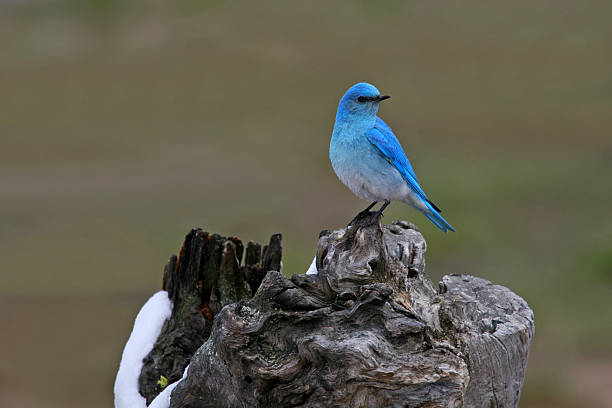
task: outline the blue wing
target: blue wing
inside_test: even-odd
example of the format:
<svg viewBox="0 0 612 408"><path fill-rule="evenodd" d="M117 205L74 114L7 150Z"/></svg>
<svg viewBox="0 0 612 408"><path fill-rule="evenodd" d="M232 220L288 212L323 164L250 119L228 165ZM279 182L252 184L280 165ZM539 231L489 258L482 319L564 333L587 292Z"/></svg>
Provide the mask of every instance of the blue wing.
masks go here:
<svg viewBox="0 0 612 408"><path fill-rule="evenodd" d="M411 188L430 211L421 211L439 228L445 232L449 230L455 231L451 225L438 213L442 211L429 200L419 184L417 178L410 162L406 156L398 140L388 125L381 119L377 116L375 126L366 133L367 138L380 152L389 162L395 166Z"/></svg>
<svg viewBox="0 0 612 408"><path fill-rule="evenodd" d="M426 195L418 183L416 176L409 160L406 156L398 140L388 125L381 119L377 117L375 126L366 133L368 139L382 154L387 160L395 166L416 194L424 201L428 201Z"/></svg>

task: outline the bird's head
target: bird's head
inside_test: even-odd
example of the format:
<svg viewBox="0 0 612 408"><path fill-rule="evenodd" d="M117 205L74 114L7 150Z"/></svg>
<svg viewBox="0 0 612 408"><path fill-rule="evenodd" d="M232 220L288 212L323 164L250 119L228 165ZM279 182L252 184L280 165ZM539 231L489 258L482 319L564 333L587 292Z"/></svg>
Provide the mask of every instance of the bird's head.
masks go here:
<svg viewBox="0 0 612 408"><path fill-rule="evenodd" d="M367 83L358 83L349 88L340 101L338 113L343 115L354 114L369 116L375 116L378 110L380 102L391 97L385 95L381 95L378 89L372 85Z"/></svg>

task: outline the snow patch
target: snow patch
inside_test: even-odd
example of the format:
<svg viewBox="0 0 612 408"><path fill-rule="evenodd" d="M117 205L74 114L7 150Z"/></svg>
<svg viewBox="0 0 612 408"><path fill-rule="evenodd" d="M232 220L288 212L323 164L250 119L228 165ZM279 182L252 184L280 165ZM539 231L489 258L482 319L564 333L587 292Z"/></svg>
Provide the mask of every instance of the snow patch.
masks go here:
<svg viewBox="0 0 612 408"><path fill-rule="evenodd" d="M311 275L318 274L318 272L316 264L316 257L315 255L311 264L306 273L306 274Z"/></svg>
<svg viewBox="0 0 612 408"><path fill-rule="evenodd" d="M143 360L151 350L161 331L164 322L170 317L173 306L166 291L161 291L154 294L142 307L135 320L132 332L125 346L114 386L115 402L115 408L146 408L146 400L139 392L138 379L142 370ZM175 386L178 382L168 386L158 397L165 393L168 388ZM169 406L169 392L168 395L168 404L155 406L159 408Z"/></svg>

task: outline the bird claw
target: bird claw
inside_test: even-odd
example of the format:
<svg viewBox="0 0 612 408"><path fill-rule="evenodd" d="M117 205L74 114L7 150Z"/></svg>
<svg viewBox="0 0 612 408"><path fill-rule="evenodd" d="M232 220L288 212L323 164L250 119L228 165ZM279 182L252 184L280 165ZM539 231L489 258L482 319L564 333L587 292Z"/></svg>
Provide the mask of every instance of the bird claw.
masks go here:
<svg viewBox="0 0 612 408"><path fill-rule="evenodd" d="M383 205L376 211L371 212L370 209L378 202L374 202L365 209L357 214L349 223L347 226L348 229L351 225L356 224L363 219L367 220L363 223L359 223L359 227L364 227L379 223L379 219L383 218L383 212L390 202L385 199Z"/></svg>
<svg viewBox="0 0 612 408"><path fill-rule="evenodd" d="M354 224L358 221L367 217L369 218L374 212L372 212L366 209L361 211L347 224L347 228Z"/></svg>
<svg viewBox="0 0 612 408"><path fill-rule="evenodd" d="M369 226L378 223L380 218L384 217L383 216L382 212L378 211L372 211L364 210L359 213L351 220L347 226L347 228L351 227L360 228Z"/></svg>

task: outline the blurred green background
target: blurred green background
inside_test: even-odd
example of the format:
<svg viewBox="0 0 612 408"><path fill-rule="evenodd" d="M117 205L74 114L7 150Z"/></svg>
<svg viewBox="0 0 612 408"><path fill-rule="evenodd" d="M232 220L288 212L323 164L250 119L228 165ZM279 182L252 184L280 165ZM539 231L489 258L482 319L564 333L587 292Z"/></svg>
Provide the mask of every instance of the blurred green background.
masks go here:
<svg viewBox="0 0 612 408"><path fill-rule="evenodd" d="M338 98L355 82L368 81L393 97L381 107L380 115L394 128L426 190L458 232L444 236L425 218L401 203L390 206L384 220L408 219L420 226L428 241L428 271L435 282L446 273L470 273L507 286L526 299L536 314L536 332L520 407L561 407L612 406L612 181L612 1L366 1L344 2L104 1L0 0L0 406L5 407L111 407L112 386L124 344L139 307L161 284L162 267L192 226L263 242L274 232L284 233L284 272L303 273L312 259L320 229L341 227L367 203L359 201L334 177L327 155Z"/></svg>

